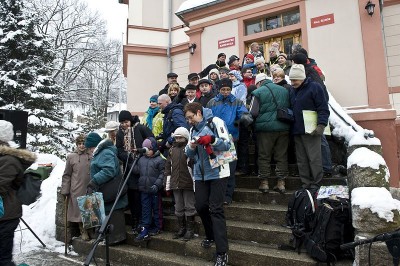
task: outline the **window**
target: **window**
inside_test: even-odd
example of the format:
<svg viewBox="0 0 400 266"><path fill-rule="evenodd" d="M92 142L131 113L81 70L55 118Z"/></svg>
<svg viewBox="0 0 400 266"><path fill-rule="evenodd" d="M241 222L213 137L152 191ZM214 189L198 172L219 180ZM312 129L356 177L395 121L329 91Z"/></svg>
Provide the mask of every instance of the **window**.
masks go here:
<svg viewBox="0 0 400 266"><path fill-rule="evenodd" d="M246 35L248 35L261 32L275 29L300 23L300 15L298 7L297 9L281 13L274 16L265 17L255 21L250 21L245 23L246 31Z"/></svg>

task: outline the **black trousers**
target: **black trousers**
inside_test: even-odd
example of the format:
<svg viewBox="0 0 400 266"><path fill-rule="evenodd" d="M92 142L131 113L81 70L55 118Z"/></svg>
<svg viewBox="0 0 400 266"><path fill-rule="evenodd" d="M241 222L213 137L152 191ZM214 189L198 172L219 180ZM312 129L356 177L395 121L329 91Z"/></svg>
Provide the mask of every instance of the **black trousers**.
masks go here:
<svg viewBox="0 0 400 266"><path fill-rule="evenodd" d="M14 236L14 232L18 225L20 221L19 218L15 219L0 222L0 266L11 266L15 265L12 261L13 242Z"/></svg>
<svg viewBox="0 0 400 266"><path fill-rule="evenodd" d="M239 129L239 137L236 148L237 148L238 161L237 162L237 168L246 173L249 169L249 142L250 134L249 129L248 127L240 126Z"/></svg>
<svg viewBox="0 0 400 266"><path fill-rule="evenodd" d="M215 241L217 253L223 253L228 251L228 245L226 223L223 204L227 183L227 178L223 178L221 179L217 179L205 181L195 181L195 197L196 201L195 206L198 213L202 221L207 239Z"/></svg>
<svg viewBox="0 0 400 266"><path fill-rule="evenodd" d="M136 226L141 225L142 206L141 203L141 194L139 190L137 189L128 189L128 203L131 214L132 220L132 227Z"/></svg>

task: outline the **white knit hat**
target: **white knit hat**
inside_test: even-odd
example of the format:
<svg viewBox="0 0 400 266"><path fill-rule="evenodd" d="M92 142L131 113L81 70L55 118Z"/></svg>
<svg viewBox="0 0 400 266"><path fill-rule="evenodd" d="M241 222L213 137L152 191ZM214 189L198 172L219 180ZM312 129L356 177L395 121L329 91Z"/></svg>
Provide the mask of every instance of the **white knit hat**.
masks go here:
<svg viewBox="0 0 400 266"><path fill-rule="evenodd" d="M291 67L289 74L289 79L292 80L304 80L306 78L304 66L301 64L293 64Z"/></svg>
<svg viewBox="0 0 400 266"><path fill-rule="evenodd" d="M0 141L4 142L8 142L13 140L14 135L13 124L5 120L0 120L0 129L1 127L0 134Z"/></svg>
<svg viewBox="0 0 400 266"><path fill-rule="evenodd" d="M104 131L107 132L111 132L118 129L120 125L121 124L115 121L110 121L105 124L105 128Z"/></svg>
<svg viewBox="0 0 400 266"><path fill-rule="evenodd" d="M189 131L184 127L178 127L173 134L173 138L174 137L178 136L183 137L188 140L189 140Z"/></svg>
<svg viewBox="0 0 400 266"><path fill-rule="evenodd" d="M219 71L218 70L214 68L215 69L211 69L209 73L209 75L212 73L218 74L217 75L219 78Z"/></svg>
<svg viewBox="0 0 400 266"><path fill-rule="evenodd" d="M257 65L259 63L265 64L265 61L263 57L259 57L255 59L254 64Z"/></svg>
<svg viewBox="0 0 400 266"><path fill-rule="evenodd" d="M261 73L256 75L255 84L257 85L258 82L262 81L267 79L268 77L265 73Z"/></svg>

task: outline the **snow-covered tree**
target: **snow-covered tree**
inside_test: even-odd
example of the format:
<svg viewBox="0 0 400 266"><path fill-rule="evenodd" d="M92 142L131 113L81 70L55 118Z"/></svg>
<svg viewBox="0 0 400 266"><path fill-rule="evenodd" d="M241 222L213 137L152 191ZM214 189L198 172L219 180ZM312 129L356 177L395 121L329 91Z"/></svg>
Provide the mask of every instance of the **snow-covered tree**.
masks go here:
<svg viewBox="0 0 400 266"><path fill-rule="evenodd" d="M0 108L5 109L24 110L29 113L28 132L28 145L32 150L62 155L71 148L71 137L68 132L77 126L63 122L63 112L61 108L62 93L60 87L55 84L52 74L54 54L46 36L38 31L40 21L37 15L24 8L22 0L1 0L0 5Z"/></svg>

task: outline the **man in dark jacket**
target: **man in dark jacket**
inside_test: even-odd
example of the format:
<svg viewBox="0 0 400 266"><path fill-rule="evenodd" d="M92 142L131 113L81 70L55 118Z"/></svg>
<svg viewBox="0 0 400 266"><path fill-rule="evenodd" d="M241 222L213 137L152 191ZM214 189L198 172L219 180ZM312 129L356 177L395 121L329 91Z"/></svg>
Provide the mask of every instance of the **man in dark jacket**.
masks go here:
<svg viewBox="0 0 400 266"><path fill-rule="evenodd" d="M163 89L159 91L159 95L166 94L168 93L168 89L171 84L177 83L177 81L178 75L175 73L172 72L167 74L167 82L168 82Z"/></svg>
<svg viewBox="0 0 400 266"><path fill-rule="evenodd" d="M139 123L139 120L137 116L132 116L130 112L126 110L122 110L119 115L119 121L121 125L116 137L116 145L118 152L118 157L123 163L125 176L128 174L132 166L134 150L142 147L142 144L145 139L154 135L149 128ZM139 176L132 173L130 174L128 182L128 202L130 210L132 214L132 229L135 234L139 228L141 217L141 206L140 193L138 189L138 184Z"/></svg>
<svg viewBox="0 0 400 266"><path fill-rule="evenodd" d="M36 155L26 150L11 148L8 143L13 140L14 134L13 125L9 122L4 120L0 120L0 193L4 206L4 216L0 218L0 265L15 265L12 261L12 256L14 232L19 223L19 220L22 216L22 207L20 202L17 197L17 190L23 180L22 178L25 170L36 160Z"/></svg>
<svg viewBox="0 0 400 266"><path fill-rule="evenodd" d="M306 77L305 73L304 66L300 64L294 64L291 69L289 75L294 91L294 95L291 99L293 111L295 117L295 121L292 128L295 140L296 154L300 177L303 183L303 187L310 188L318 188L323 175L321 153L321 137L328 122L330 112L328 106L327 101L319 84ZM314 131L306 134L304 123L303 110L315 111L317 115L316 127Z"/></svg>
<svg viewBox="0 0 400 266"><path fill-rule="evenodd" d="M289 108L290 106L288 90L281 86L274 84L267 78L265 74L258 74L256 78L256 85L258 89L252 92L253 97L250 109L251 114L256 117L255 126L255 130L257 135L258 157L259 175L261 179L259 190L264 193L267 193L269 189L268 183L268 179L271 175L271 169L270 162L273 155L276 162L276 174L278 178L277 186L274 187L274 190L281 193L285 193L285 178L288 174L287 152L289 140L289 131L290 125L286 123L282 122L277 119L277 108Z"/></svg>
<svg viewBox="0 0 400 266"><path fill-rule="evenodd" d="M173 103L168 95L164 94L158 97L158 103L162 113L164 114L163 127L163 132L161 136L162 140L159 146L162 153L172 145L173 141L172 133L179 127L183 127L188 128L188 125L185 118L183 111L183 106L180 104Z"/></svg>
<svg viewBox="0 0 400 266"><path fill-rule="evenodd" d="M223 53L219 53L217 59L216 63L215 64L211 64L204 69L204 70L199 73L200 78L206 77L212 69L218 69L226 66L225 59L226 61L226 55Z"/></svg>

